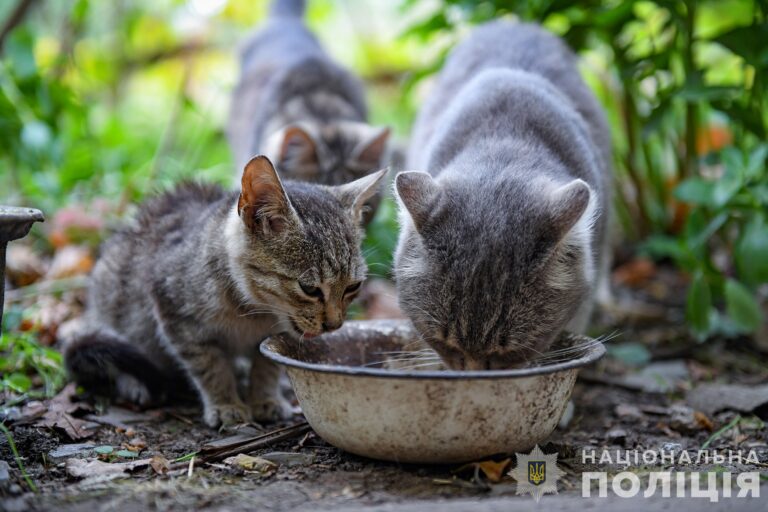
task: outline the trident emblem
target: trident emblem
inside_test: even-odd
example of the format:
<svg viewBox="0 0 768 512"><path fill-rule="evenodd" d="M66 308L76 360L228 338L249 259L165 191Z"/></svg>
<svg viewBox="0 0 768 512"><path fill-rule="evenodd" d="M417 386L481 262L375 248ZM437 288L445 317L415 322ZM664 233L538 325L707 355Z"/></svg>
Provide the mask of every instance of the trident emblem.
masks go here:
<svg viewBox="0 0 768 512"><path fill-rule="evenodd" d="M546 478L546 465L545 461L528 461L528 481L532 484L537 486L542 484Z"/></svg>

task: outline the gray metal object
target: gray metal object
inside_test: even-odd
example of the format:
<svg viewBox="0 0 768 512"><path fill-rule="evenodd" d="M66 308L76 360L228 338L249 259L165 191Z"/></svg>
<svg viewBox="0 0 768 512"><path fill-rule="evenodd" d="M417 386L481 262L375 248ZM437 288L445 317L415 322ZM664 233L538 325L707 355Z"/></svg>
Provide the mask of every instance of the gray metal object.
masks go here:
<svg viewBox="0 0 768 512"><path fill-rule="evenodd" d="M41 211L36 209L4 206L0 206L0 328L2 324L4 301L5 271L5 259L7 246L8 242L21 238L27 235L35 222L40 222L44 221L44 217Z"/></svg>
<svg viewBox="0 0 768 512"><path fill-rule="evenodd" d="M330 443L349 452L373 458L409 463L453 463L477 460L494 454L522 452L545 440L555 428L568 402L579 368L595 361L604 355L605 349L600 343L586 343L583 351L576 351L571 358L555 364L512 370L468 371L436 371L392 370L370 367L371 363L382 359L382 353L401 350L417 338L409 321L384 321L347 322L341 330L309 340L298 342L279 337L268 339L261 346L262 355L285 367L308 422L319 435ZM569 335L564 342L580 345L589 339Z"/></svg>

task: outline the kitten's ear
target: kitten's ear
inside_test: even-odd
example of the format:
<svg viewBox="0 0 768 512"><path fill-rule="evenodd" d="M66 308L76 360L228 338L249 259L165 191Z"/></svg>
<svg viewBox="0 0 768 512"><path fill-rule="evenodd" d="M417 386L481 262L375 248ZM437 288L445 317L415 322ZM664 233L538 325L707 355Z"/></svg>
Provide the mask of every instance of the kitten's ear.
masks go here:
<svg viewBox="0 0 768 512"><path fill-rule="evenodd" d="M256 156L246 164L241 181L241 191L238 203L238 212L242 220L252 232L266 235L279 233L285 229L293 214L292 207L274 167L266 156Z"/></svg>
<svg viewBox="0 0 768 512"><path fill-rule="evenodd" d="M418 231L428 219L431 207L439 191L439 186L428 173L419 171L407 171L397 174L395 181L395 187L401 203L409 213Z"/></svg>
<svg viewBox="0 0 768 512"><path fill-rule="evenodd" d="M589 185L581 179L575 179L569 183L556 189L552 194L550 198L550 203L552 206L552 220L558 241L568 234L585 214L588 208L590 200L591 192Z"/></svg>
<svg viewBox="0 0 768 512"><path fill-rule="evenodd" d="M375 131L372 136L367 137L356 146L353 151L351 157L354 161L362 165L374 168L380 165L381 159L385 152L390 134L390 127L384 127Z"/></svg>
<svg viewBox="0 0 768 512"><path fill-rule="evenodd" d="M283 133L283 138L280 147L279 160L278 164L283 168L305 168L313 166L319 168L319 160L316 141L308 132L299 126L294 125L286 128Z"/></svg>
<svg viewBox="0 0 768 512"><path fill-rule="evenodd" d="M344 207L351 211L354 218L359 222L362 220L363 208L366 201L379 191L379 184L386 175L389 169L383 169L341 186L334 187L336 194Z"/></svg>

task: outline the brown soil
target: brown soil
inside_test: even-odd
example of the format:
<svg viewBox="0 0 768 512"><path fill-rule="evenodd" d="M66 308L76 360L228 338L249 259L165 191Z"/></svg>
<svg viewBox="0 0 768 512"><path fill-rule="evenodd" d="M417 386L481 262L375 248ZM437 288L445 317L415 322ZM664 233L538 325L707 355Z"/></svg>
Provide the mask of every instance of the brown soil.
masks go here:
<svg viewBox="0 0 768 512"><path fill-rule="evenodd" d="M218 462L196 464L190 476L186 461L163 476L148 466L116 480L78 479L68 476L66 458L51 460L51 452L62 445L73 443L63 432L29 424L10 424L10 430L38 494L30 493L5 438L0 439L0 457L10 465L10 479L0 483L0 508L8 510L204 510L242 509L279 511L305 508L313 510L426 500L431 502L461 498L514 497L517 484L509 475L492 484L480 471L457 471L458 466L419 466L374 461L341 452L311 433L256 450L252 455L279 452L311 453L313 460L305 465L283 466L265 474ZM654 361L677 362L687 375L662 392L647 392L623 378L636 371L620 359L609 357L584 372L574 391L575 414L566 429L558 429L543 448L546 453L558 452L558 464L566 473L559 485L559 493L576 496L581 494L581 472L591 470L621 471L621 467L598 467L582 464L581 454L583 449L638 450L670 448L696 451L709 439L709 449L755 451L761 464L694 464L689 466L637 467L630 469L643 476L652 471L756 470L765 472L768 467L768 431L759 417L766 420L765 409L739 413L727 410L697 415L686 401L686 391L702 382L717 381L754 385L768 382L766 359L745 342L693 344L679 327L679 306L657 302L655 317L646 311L636 318L612 312L601 332L608 332L619 324L623 341L638 341L649 347ZM207 442L233 435L204 427L195 409L147 411L143 420L123 428L102 424L88 440L76 441L115 447L142 445L139 459L160 455L171 461L197 451ZM718 430L732 423L738 413L745 420L718 434ZM93 459L98 456L90 449L73 457ZM282 425L251 426L266 433ZM127 461L113 455L111 462ZM516 500L531 500L527 495Z"/></svg>

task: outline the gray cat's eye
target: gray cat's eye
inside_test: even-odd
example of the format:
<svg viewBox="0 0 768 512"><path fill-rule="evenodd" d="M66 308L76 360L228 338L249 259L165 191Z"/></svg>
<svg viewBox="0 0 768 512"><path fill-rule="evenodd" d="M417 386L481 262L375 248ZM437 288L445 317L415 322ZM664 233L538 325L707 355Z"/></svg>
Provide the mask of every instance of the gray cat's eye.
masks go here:
<svg viewBox="0 0 768 512"><path fill-rule="evenodd" d="M318 287L299 282L299 285L303 292L310 297L321 298L323 297L323 291Z"/></svg>

